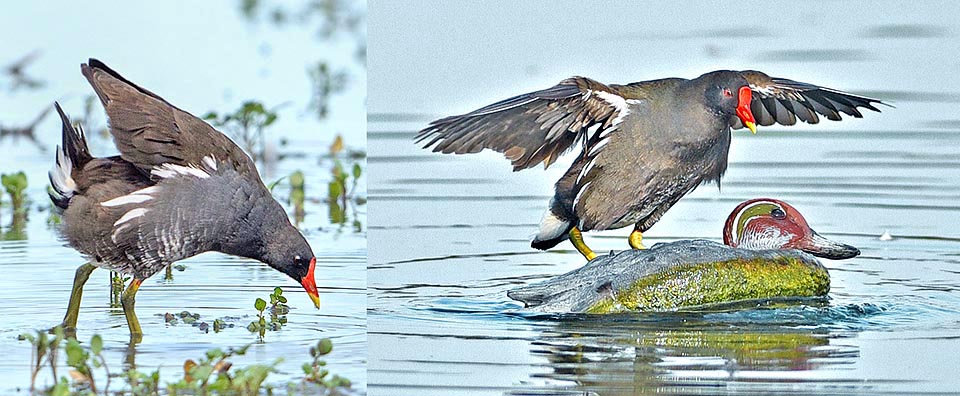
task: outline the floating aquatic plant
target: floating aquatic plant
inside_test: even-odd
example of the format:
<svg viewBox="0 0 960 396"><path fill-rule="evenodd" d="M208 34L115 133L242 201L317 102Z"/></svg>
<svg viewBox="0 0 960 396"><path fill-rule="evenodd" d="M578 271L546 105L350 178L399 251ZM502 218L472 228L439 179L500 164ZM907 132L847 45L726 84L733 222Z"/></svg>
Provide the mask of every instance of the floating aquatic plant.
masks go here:
<svg viewBox="0 0 960 396"><path fill-rule="evenodd" d="M25 173L21 171L16 173L0 175L0 181L10 198L12 207L15 214L24 214L27 209L25 206L25 197L24 193L27 187L27 177Z"/></svg>
<svg viewBox="0 0 960 396"><path fill-rule="evenodd" d="M255 364L244 367L236 367L229 360L237 356L244 356L252 344L239 348L220 349L216 348L207 351L200 359L185 359L183 366L183 377L173 382L162 382L159 370L144 372L132 367L119 375L112 374L103 355L104 345L101 336L95 335L85 344L75 339L67 339L62 328L56 327L52 336L43 331L21 335L19 339L28 341L32 345L30 389L31 394L60 396L81 395L108 395L119 394L141 396L165 394L215 395L248 395L273 394L275 387L266 383L268 376L276 372L276 367L283 359L277 359L269 364ZM352 385L350 380L330 373L322 357L334 350L332 340L324 338L310 348L311 361L302 365L304 377L280 385L286 388L287 394L336 394L338 389L347 389ZM55 385L41 389L36 389L36 382L39 372L49 367ZM61 351L66 355L66 363L69 368L68 375L61 375L57 370L58 357ZM111 379L119 379L124 381L122 390L110 392ZM105 378L106 382L101 389L96 382L97 377Z"/></svg>
<svg viewBox="0 0 960 396"><path fill-rule="evenodd" d="M287 322L286 314L289 312L289 308L286 297L282 296L283 290L279 287L275 287L273 292L269 295L270 301L270 306L269 313L267 313L267 301L260 298L256 298L254 306L258 312L257 319L249 324L246 328L251 332L258 333L259 339L262 343L266 330L275 331L280 330Z"/></svg>

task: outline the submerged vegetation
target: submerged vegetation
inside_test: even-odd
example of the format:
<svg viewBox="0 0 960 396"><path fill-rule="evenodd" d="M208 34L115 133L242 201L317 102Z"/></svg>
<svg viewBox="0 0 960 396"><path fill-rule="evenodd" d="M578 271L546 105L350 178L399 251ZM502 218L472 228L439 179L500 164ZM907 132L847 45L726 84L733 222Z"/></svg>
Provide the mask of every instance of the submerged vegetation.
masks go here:
<svg viewBox="0 0 960 396"><path fill-rule="evenodd" d="M279 384L266 383L269 375L276 372L276 367L284 359L278 358L269 364L255 364L244 367L235 367L228 359L246 354L252 343L240 348L223 350L218 348L210 349L198 360L188 359L183 362L183 375L172 382L162 382L160 369L146 372L131 368L124 371L111 370L103 354L104 346L102 338L95 334L87 344L81 344L76 338L67 338L62 328L53 328L53 335L48 335L46 331L24 334L19 338L31 343L30 374L30 393L55 396L136 395L248 395L271 394L276 391L284 391L288 394L316 395L321 394L341 394L353 385L348 379L330 374L322 357L332 352L334 346L329 338L322 339L308 350L312 360L302 365L304 376ZM44 369L49 369L50 377L55 383L49 387L37 388L37 379ZM57 367L61 353L65 354L65 363L69 368L66 373L59 371ZM113 381L123 381L118 389L110 390Z"/></svg>

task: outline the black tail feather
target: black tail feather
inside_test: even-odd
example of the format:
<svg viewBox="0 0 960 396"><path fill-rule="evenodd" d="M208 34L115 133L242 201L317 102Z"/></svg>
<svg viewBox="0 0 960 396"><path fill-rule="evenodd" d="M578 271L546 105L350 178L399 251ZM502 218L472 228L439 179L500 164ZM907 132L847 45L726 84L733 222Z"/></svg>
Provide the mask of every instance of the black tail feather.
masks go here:
<svg viewBox="0 0 960 396"><path fill-rule="evenodd" d="M62 146L73 165L74 169L80 169L93 158L89 151L82 129L78 124L75 130L69 119L60 106L59 103L55 102L55 107L62 121Z"/></svg>

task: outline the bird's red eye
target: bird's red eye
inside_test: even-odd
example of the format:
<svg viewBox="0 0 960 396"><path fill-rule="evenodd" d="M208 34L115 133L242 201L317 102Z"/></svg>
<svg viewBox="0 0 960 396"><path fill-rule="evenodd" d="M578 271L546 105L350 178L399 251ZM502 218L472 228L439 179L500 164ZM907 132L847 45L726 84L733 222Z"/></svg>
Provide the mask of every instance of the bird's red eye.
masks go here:
<svg viewBox="0 0 960 396"><path fill-rule="evenodd" d="M732 97L733 96L731 91L730 90L725 88L723 91L724 96L728 97Z"/></svg>

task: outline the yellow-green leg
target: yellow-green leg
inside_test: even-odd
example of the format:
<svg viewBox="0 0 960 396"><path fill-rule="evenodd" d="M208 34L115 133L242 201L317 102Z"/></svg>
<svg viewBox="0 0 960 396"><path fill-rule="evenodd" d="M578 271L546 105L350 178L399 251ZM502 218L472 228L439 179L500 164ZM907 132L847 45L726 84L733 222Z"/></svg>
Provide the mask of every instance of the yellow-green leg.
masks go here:
<svg viewBox="0 0 960 396"><path fill-rule="evenodd" d="M639 229L635 228L628 238L629 245L634 249L638 249L641 250L646 249L642 243L643 238L642 233Z"/></svg>
<svg viewBox="0 0 960 396"><path fill-rule="evenodd" d="M588 261L592 260L598 256L585 244L582 235L580 231L577 227L573 227L569 232L569 238L571 242L574 246Z"/></svg>
<svg viewBox="0 0 960 396"><path fill-rule="evenodd" d="M91 273L96 267L90 263L86 263L77 268L72 291L70 297L66 314L61 325L65 331L71 331L76 329L82 295L82 290Z"/></svg>
<svg viewBox="0 0 960 396"><path fill-rule="evenodd" d="M141 279L134 277L130 284L123 293L121 297L121 302L124 312L130 333L131 339L139 341L142 337L142 330L134 310L135 300L135 296L142 282Z"/></svg>

